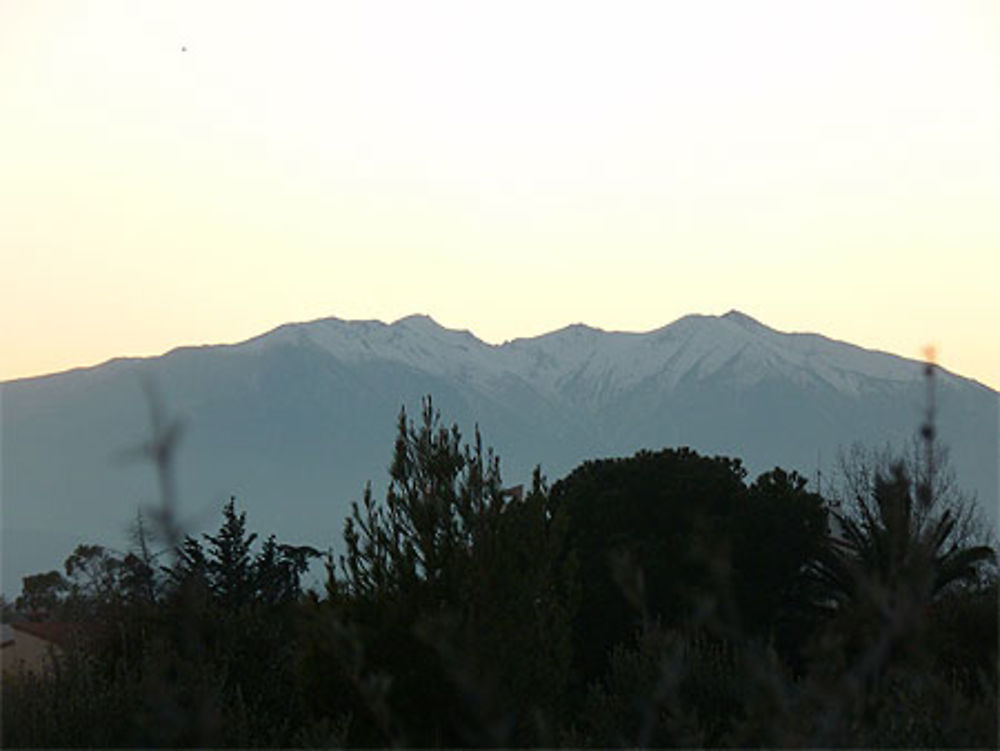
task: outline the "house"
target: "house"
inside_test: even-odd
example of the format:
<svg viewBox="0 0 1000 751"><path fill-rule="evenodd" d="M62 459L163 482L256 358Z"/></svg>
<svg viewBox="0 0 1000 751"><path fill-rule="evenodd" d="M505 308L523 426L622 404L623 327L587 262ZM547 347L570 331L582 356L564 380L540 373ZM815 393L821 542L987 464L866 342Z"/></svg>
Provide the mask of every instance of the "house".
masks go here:
<svg viewBox="0 0 1000 751"><path fill-rule="evenodd" d="M516 502L522 502L524 495L524 488L523 483L512 487L502 489L500 492L501 497Z"/></svg>
<svg viewBox="0 0 1000 751"><path fill-rule="evenodd" d="M49 669L53 660L66 646L73 634L73 624L61 622L42 622L21 621L3 625L0 643L0 664L4 676L26 671L43 672Z"/></svg>

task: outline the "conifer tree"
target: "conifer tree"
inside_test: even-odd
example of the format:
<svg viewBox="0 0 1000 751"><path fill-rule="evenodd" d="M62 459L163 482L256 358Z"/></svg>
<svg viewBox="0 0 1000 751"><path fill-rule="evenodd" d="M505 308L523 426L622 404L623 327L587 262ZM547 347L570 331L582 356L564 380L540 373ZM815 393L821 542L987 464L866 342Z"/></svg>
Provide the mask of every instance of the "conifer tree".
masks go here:
<svg viewBox="0 0 1000 751"><path fill-rule="evenodd" d="M498 458L484 446L477 429L472 445L464 445L457 426L443 427L429 397L424 401L421 423L414 426L401 411L385 502L376 501L368 487L361 502L354 504L345 528L346 553L341 560L341 576L331 575L330 591L343 619L341 628L355 634L367 652L369 677L360 681L359 695L381 674L393 686L388 699L402 736L364 735L363 722L356 723L354 742L466 745L552 742L539 732L541 716L554 728L568 673L573 596L572 571L561 548L566 522L548 505L548 494L538 473L531 494L503 491ZM365 712L376 716L369 699Z"/></svg>
<svg viewBox="0 0 1000 751"><path fill-rule="evenodd" d="M252 593L252 563L251 548L257 536L256 533L246 533L246 512L237 514L235 510L235 498L231 498L223 510L224 521L216 535L204 535L207 542L207 568L211 589L218 600L226 605L237 606L246 603Z"/></svg>

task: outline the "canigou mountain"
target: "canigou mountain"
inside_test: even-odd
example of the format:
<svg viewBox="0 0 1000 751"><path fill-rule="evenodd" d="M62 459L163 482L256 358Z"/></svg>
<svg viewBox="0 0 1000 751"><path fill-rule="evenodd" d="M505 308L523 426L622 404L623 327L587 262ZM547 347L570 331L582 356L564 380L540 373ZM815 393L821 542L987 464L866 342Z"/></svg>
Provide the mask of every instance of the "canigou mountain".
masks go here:
<svg viewBox="0 0 1000 751"><path fill-rule="evenodd" d="M536 462L554 480L585 459L686 444L702 453L738 456L752 474L780 465L811 478L834 469L838 449L859 441L874 446L903 443L918 428L927 401L922 363L810 334L779 332L736 310L721 316L691 315L647 333L608 332L578 324L540 336L490 346L469 332L444 328L427 316L410 316L391 323L329 319L285 325L240 344L180 348L156 358L114 360L95 367L2 384L3 590L15 593L22 575L56 566L82 540L122 547L137 508L157 502L156 479L151 465L126 459L130 451L150 438L149 408L141 386L144 377L156 385L165 411L183 426L175 465L182 520L191 532L214 520L223 502L234 494L259 524L283 537L326 548L338 540L349 504L370 480L378 490L384 483L394 429L401 405L414 415L426 393L468 435L478 423L487 444L496 448L506 483L525 482ZM998 393L980 384L939 369L935 381L939 436L948 447L961 487L976 494L988 520L997 516Z"/></svg>

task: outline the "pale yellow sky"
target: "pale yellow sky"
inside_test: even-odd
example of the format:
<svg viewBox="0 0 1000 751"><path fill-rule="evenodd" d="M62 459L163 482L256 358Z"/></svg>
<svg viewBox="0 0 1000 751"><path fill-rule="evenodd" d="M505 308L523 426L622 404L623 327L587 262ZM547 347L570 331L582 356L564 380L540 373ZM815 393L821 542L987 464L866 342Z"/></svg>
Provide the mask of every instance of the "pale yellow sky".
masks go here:
<svg viewBox="0 0 1000 751"><path fill-rule="evenodd" d="M190 344L235 341L288 321L325 317L393 319L417 311L495 342L580 321L610 329L649 330L690 312L721 313L736 307L779 329L809 330L912 357L935 343L943 366L998 388L1000 379L1000 3L916 0L848 2L376 2L185 2L1 0L0 28L0 380Z"/></svg>

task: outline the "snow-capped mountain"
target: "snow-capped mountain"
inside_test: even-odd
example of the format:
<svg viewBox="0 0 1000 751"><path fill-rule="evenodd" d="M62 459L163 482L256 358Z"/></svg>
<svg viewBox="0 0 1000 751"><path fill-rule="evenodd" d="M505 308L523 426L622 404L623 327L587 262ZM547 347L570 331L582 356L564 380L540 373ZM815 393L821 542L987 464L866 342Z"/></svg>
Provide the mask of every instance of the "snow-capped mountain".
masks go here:
<svg viewBox="0 0 1000 751"><path fill-rule="evenodd" d="M432 374L488 387L506 377L518 377L542 392L558 397L570 382L590 382L608 398L649 378L658 378L661 385L670 390L687 378L703 380L724 367L737 369L744 384L751 385L770 375L781 375L804 382L817 378L843 393L857 394L864 378L903 383L921 379L921 370L910 361L890 354L868 351L812 334L787 334L776 331L735 310L720 317L691 315L650 333L608 332L578 323L541 336L490 346L469 332L445 329L425 315L411 315L389 325L376 321L345 321L335 318L283 326L241 346L260 348L290 343L315 346L346 363L392 362Z"/></svg>
<svg viewBox="0 0 1000 751"><path fill-rule="evenodd" d="M820 467L829 477L839 449L857 441L876 446L901 443L918 428L926 398L922 363L809 334L782 334L735 310L722 316L691 315L648 333L608 332L577 324L540 336L490 346L469 332L445 329L426 316L410 316L390 324L332 318L283 326L240 344L177 349L158 358L114 360L101 366L5 383L2 388L3 589L14 593L23 573L56 567L79 540L120 546L138 507L157 499L151 467L121 461L122 451L147 439L149 420L140 380L147 375L159 386L166 409L182 420L185 432L178 453L177 478L187 522L192 531L216 523L220 506L232 493L247 508L251 527L322 547L337 545L348 505L371 479L377 491L384 484L399 407L417 414L422 396L432 394L446 421L456 421L467 435L478 422L488 443L498 451L507 483L525 482L536 462L554 480L584 459L676 445L742 457L753 474L779 464L812 478ZM936 379L940 435L952 448L953 464L964 487L976 493L989 519L997 520L998 394L984 386L940 370Z"/></svg>

